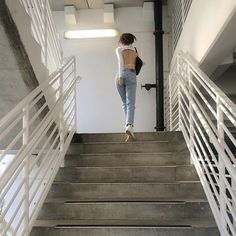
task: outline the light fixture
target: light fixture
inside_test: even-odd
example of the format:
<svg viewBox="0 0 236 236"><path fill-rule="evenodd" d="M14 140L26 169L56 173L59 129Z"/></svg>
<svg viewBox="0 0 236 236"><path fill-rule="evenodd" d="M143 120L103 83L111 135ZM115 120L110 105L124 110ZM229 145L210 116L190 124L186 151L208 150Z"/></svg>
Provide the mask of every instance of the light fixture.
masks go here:
<svg viewBox="0 0 236 236"><path fill-rule="evenodd" d="M73 39L96 38L112 37L116 37L119 34L117 30L111 29L98 29L96 30L80 30L66 31L65 34L65 38L68 39Z"/></svg>

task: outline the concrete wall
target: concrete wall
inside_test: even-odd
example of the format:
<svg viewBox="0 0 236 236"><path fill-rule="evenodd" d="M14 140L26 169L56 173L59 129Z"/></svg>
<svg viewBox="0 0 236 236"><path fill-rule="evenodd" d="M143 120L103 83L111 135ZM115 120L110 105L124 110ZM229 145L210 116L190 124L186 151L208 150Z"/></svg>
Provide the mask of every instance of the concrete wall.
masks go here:
<svg viewBox="0 0 236 236"><path fill-rule="evenodd" d="M78 128L78 132L96 132L123 132L125 123L120 99L115 87L115 78L117 70L117 59L115 53L115 49L117 45L118 38L96 39L64 40L64 30L74 29L116 28L122 33L129 32L136 34L137 39L135 45L139 49L139 53L146 64L138 77L137 94L136 110L135 127L135 131L154 131L155 123L155 89L149 92L140 89L141 84L150 83L155 83L154 70L154 38L153 34L154 26L154 22L145 21L142 17L142 7L131 7L129 8L119 8L115 10L115 24L103 24L103 10L79 10L78 15L78 24L73 27L66 26L64 20L64 12L54 12L54 16L61 40L65 56L75 55L77 62L77 73L83 78L78 86L77 107L78 112L77 116Z"/></svg>
<svg viewBox="0 0 236 236"><path fill-rule="evenodd" d="M236 96L236 65L232 65L224 74L215 81L216 85L220 87L219 88L223 90L225 94L227 94L229 96Z"/></svg>
<svg viewBox="0 0 236 236"><path fill-rule="evenodd" d="M34 88L38 85L37 80L36 80L27 56L21 43L21 41L14 24L9 14L4 1L0 1L0 119L5 115Z"/></svg>

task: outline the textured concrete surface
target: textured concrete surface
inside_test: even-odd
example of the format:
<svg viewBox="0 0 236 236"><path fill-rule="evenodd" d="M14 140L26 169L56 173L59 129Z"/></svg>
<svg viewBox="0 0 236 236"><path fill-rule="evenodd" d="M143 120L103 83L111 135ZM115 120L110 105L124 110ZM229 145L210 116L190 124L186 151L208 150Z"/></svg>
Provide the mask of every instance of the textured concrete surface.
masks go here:
<svg viewBox="0 0 236 236"><path fill-rule="evenodd" d="M122 142L122 134L109 134L83 135L77 138L72 145L73 150L67 156L65 166L60 169L41 210L31 236L57 236L68 236L144 236L219 236L212 213L194 167L190 164L189 155L186 151L186 146L180 133L138 133L139 141L127 143Z"/></svg>
<svg viewBox="0 0 236 236"><path fill-rule="evenodd" d="M138 226L140 227L81 227L80 229L76 228L69 228L69 229L61 227L62 228L51 228L53 227L46 228L38 227L32 232L31 236L40 236L44 235L51 236L69 236L67 235L74 236L158 236L198 236L219 236L218 230L214 227L206 227L208 228L200 227L195 228L191 227L154 227L156 226L148 227L144 227Z"/></svg>
<svg viewBox="0 0 236 236"><path fill-rule="evenodd" d="M18 31L16 26L8 9L4 0L0 1L0 2L0 119L2 118L11 110L39 84L34 72ZM4 140L0 140L0 149L5 149L22 127L22 120L20 120L18 124L15 124L14 131L9 132L8 136L5 136ZM45 102L45 98L44 97L38 101L35 107L32 108L30 112L30 116L34 114ZM41 118L37 118L30 128L36 127L39 123ZM12 149L17 149L21 144L22 140L18 141ZM46 107L40 116L48 112L48 107ZM41 60L41 54L36 55L39 60ZM31 28L29 25L29 34L31 34Z"/></svg>
<svg viewBox="0 0 236 236"><path fill-rule="evenodd" d="M46 200L47 202L56 201L62 202L67 201L122 201L129 201L133 200L138 201L161 201L165 200L168 201L172 201L179 200L177 201L196 200L206 200L206 198L200 182L196 181L197 182L190 182L160 183L54 183L52 186L47 199Z"/></svg>
<svg viewBox="0 0 236 236"><path fill-rule="evenodd" d="M20 101L32 90L38 85L37 79L36 79L30 63L14 23L9 13L4 0L0 1L0 119L16 105Z"/></svg>

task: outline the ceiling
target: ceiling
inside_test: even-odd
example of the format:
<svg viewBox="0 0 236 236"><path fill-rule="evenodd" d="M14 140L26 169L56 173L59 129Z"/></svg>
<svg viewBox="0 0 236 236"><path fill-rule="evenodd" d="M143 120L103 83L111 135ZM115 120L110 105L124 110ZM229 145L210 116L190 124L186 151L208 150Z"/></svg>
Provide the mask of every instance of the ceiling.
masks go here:
<svg viewBox="0 0 236 236"><path fill-rule="evenodd" d="M51 7L53 11L59 11L64 10L64 5L73 5L78 9L92 9L103 8L103 4L106 3L114 3L115 7L126 7L139 6L143 6L143 3L148 0L145 0L49 0ZM163 3L166 3L167 0L163 0ZM149 0L149 1L153 1L151 0Z"/></svg>

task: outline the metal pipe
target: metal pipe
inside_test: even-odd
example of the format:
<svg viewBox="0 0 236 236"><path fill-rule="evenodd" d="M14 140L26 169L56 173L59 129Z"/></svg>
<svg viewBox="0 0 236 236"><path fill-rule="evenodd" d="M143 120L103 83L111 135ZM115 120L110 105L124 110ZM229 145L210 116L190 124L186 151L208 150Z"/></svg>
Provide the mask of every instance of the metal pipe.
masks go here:
<svg viewBox="0 0 236 236"><path fill-rule="evenodd" d="M163 75L163 32L164 34L162 27L162 0L154 0L154 13L155 29L154 33L155 37L155 56L156 76L156 128L155 126L156 131L163 131L164 129L164 96Z"/></svg>

